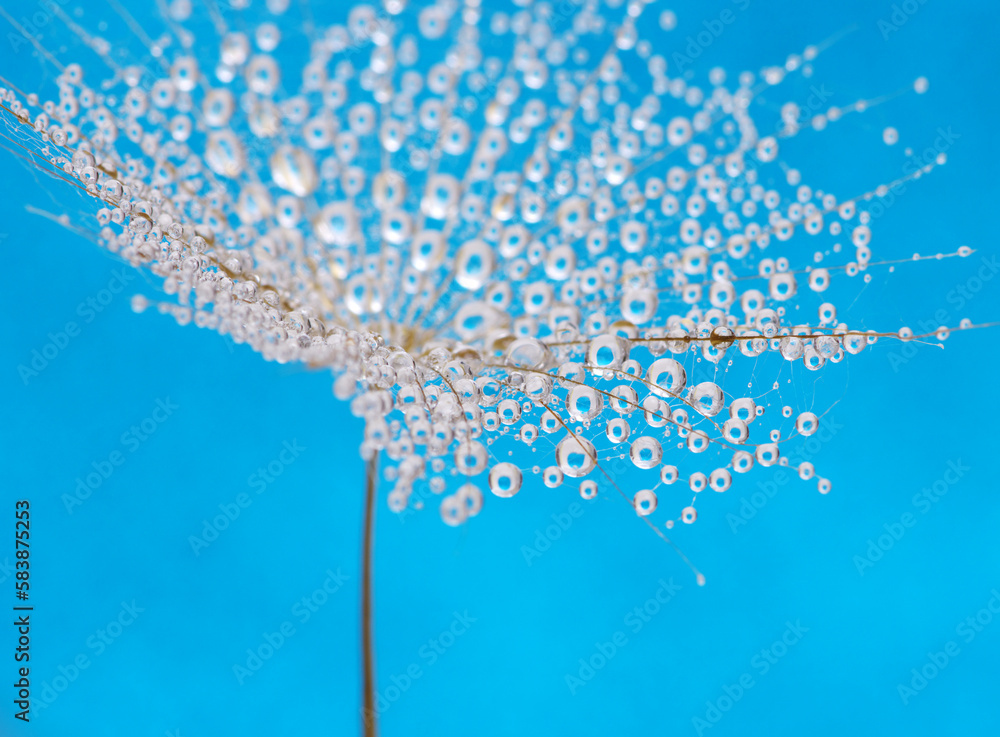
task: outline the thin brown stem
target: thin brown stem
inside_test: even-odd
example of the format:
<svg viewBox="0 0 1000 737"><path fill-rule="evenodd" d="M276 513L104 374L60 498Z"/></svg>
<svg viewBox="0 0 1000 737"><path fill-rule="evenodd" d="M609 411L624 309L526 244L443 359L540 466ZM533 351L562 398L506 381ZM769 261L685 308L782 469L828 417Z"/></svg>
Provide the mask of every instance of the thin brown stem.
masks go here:
<svg viewBox="0 0 1000 737"><path fill-rule="evenodd" d="M378 456L377 451L367 463L363 538L362 545L361 618L362 674L362 699L363 737L378 737L375 692L375 667L373 625L372 581L374 537L375 502L378 472Z"/></svg>

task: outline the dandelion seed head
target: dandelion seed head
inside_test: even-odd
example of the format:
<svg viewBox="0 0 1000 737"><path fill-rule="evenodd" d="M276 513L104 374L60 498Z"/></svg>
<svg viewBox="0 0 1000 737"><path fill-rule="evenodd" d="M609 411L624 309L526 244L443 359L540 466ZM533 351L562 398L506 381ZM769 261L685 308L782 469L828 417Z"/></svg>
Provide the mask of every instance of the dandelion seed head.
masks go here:
<svg viewBox="0 0 1000 737"><path fill-rule="evenodd" d="M417 507L416 484L428 484L443 522L458 526L482 511L485 491L504 500L542 485L593 498L616 479L605 467L613 460L649 474L651 487L623 495L643 518L668 510L666 526L697 521L696 502L670 489L724 492L754 467L786 463L784 443L814 434L822 417L781 403L774 377L786 363L814 372L863 352L878 336L847 326L828 292L832 281L854 277L872 267L872 225L865 205L878 190L840 201L782 160L782 146L792 137L815 134L880 101L847 101L816 115L787 98L769 119L754 101L779 99L791 78L813 73L822 49L813 45L779 65L738 73L716 68L691 76L658 51L679 18L637 2L547 4L455 2L355 5L340 22L301 18L286 0L269 0L265 15L236 2L217 14L176 0L148 43L148 64L125 60L80 28L73 32L104 65L61 67L54 99L2 88L4 135L30 149L35 164L90 195L92 227L104 247L162 282L161 312L233 338L269 360L333 370L333 393L366 422L361 454L383 454L390 509ZM832 485L804 461L795 472L825 495ZM507 459L521 446L548 456L529 468ZM131 305L141 313L151 302L137 295ZM899 134L888 126L882 140L894 145Z"/></svg>

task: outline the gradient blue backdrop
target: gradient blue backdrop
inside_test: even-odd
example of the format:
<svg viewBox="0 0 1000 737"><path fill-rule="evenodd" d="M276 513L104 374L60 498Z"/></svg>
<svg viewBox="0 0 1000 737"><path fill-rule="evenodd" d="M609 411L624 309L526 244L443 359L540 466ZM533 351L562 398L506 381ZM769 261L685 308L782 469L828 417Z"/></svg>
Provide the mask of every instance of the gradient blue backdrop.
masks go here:
<svg viewBox="0 0 1000 737"><path fill-rule="evenodd" d="M991 735L1000 726L1000 623L992 622L966 644L955 627L985 607L1000 584L1000 502L997 495L997 336L996 330L952 336L945 351L925 346L894 371L887 340L803 387L827 407L842 427L814 459L835 488L824 498L811 483L789 483L735 534L727 521L766 473L707 501L697 524L679 531L676 539L709 579L700 589L687 569L619 503L596 501L545 554L527 566L521 549L574 500L573 488L549 490L534 480L512 501L488 499L482 515L461 530L446 528L432 512L397 520L380 504L377 539L377 654L380 691L415 662L422 673L382 717L382 735L691 735L708 708L747 672L755 682L705 735ZM331 394L329 375L269 364L217 335L129 309L129 295L155 291L138 277L26 386L17 370L103 288L119 264L85 240L24 210L26 201L57 210L60 184L33 176L5 152L0 159L3 342L0 351L0 449L4 470L0 514L0 561L13 560L13 508L16 497L32 503L32 678L36 695L82 652L91 664L27 727L12 720L11 685L0 689L0 735L341 735L357 733L359 690L357 571L363 468L356 451L362 427ZM946 166L908 189L874 228L876 259L973 246L979 255L879 272L845 316L854 324L893 329L947 311L949 322L998 318L1000 285L990 281L961 311L947 299L996 249L998 4L928 1L885 41L877 23L894 13L890 2L803 3L756 0L699 60L696 68L758 69L856 22L857 30L819 60L813 80L833 90L832 105L891 92L926 74L932 86L788 145L783 153L811 182L845 198L899 174L903 145L931 146L941 126L958 134ZM127 461L70 515L59 497L116 448ZM243 491L254 501L208 549L195 557L187 539ZM231 669L288 619L298 631L241 687ZM629 642L573 696L564 677L621 629ZM907 511L918 521L863 577L853 559ZM896 689L952 639L960 653L905 706ZM352 578L306 624L295 619L292 607L339 567ZM132 453L119 437L167 398L179 408ZM286 440L305 449L261 495L252 492L249 475L278 456ZM682 589L636 634L623 618L672 578ZM87 641L133 600L145 610L99 657ZM912 504L913 495L942 478L951 460L970 468L925 515ZM765 675L753 657L781 636L789 620L809 630ZM455 611L476 620L433 665L420 649L452 624ZM679 42L730 3L680 4ZM37 80L37 60L0 43L2 74ZM0 684L14 683L14 628L0 625ZM878 143L883 127L899 127L902 143L891 150ZM13 600L13 580L0 583L0 607Z"/></svg>

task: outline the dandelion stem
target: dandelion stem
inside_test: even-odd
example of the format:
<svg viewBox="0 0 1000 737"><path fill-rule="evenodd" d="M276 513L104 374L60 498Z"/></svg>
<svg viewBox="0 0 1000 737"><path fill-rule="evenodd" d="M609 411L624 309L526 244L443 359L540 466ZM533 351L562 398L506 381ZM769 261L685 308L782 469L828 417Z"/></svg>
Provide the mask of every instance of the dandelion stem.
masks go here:
<svg viewBox="0 0 1000 737"><path fill-rule="evenodd" d="M362 695L363 737L376 737L378 733L375 703L375 666L373 632L372 578L374 537L375 495L378 471L378 456L377 451L366 464L366 485L362 550L361 613L362 679Z"/></svg>

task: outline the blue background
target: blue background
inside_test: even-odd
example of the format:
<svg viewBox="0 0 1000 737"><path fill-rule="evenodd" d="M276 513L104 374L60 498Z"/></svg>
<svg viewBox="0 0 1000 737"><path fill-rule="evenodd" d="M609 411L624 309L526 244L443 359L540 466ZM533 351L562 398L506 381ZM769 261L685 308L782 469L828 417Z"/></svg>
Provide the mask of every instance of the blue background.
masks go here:
<svg viewBox="0 0 1000 737"><path fill-rule="evenodd" d="M416 662L422 673L381 718L382 735L699 734L693 722L748 672L755 682L705 735L996 734L1000 723L1000 623L992 622L966 644L955 627L987 605L1000 582L1000 502L997 495L997 332L952 335L945 350L924 346L896 369L888 356L901 347L886 340L828 372L823 380L798 374L843 427L813 458L834 491L821 497L812 483L789 483L734 534L727 519L768 475L765 469L705 504L697 524L675 531L678 543L709 579L705 587L621 504L596 500L544 554L527 565L521 549L577 498L572 487L548 490L534 477L514 500L487 499L482 515L461 529L446 528L433 512L396 519L380 503L377 535L376 618L379 689ZM12 719L11 687L3 686L0 734L111 735L356 734L359 702L358 577L363 466L356 453L362 425L331 395L329 375L273 365L211 333L128 308L131 292L156 293L138 278L90 323L78 319L77 306L107 286L117 261L76 235L23 209L24 202L58 210L59 183L32 175L4 153L0 230L5 274L0 295L4 337L0 360L2 515L12 531L14 499L32 503L32 680L36 695L82 652L92 663L27 728ZM875 259L954 250L963 243L981 250L974 257L881 270L843 317L854 326L895 329L947 310L949 324L998 318L1000 285L990 281L961 311L946 300L996 249L998 58L995 44L1000 8L995 2L927 2L885 41L877 23L892 16L893 4L878 2L802 3L756 1L698 61L695 68L759 69L855 23L858 29L819 59L812 83L825 83L836 105L897 90L926 74L932 86L793 142L782 152L811 182L845 198L896 176L905 144L922 151L948 125L959 135L945 166L909 188L873 229ZM68 514L59 497L121 444L120 435L167 397L179 407L84 504ZM81 333L26 387L16 369L70 320L82 323ZM187 539L243 491L254 501L201 555L194 556ZM241 687L231 669L287 619L297 632ZM896 689L952 639L960 653L905 706ZM629 642L573 696L565 679L620 629ZM854 558L907 511L918 522L861 576ZM339 567L352 579L302 625L291 608ZM306 449L261 495L253 494L247 478L293 440ZM623 617L654 595L662 577L682 588L637 634L628 630ZM133 599L144 611L101 656L86 643ZM925 515L911 501L958 460L970 469ZM789 620L809 630L765 675L753 656L782 636ZM466 610L475 621L434 664L419 653ZM679 44L728 3L677 5ZM0 44L4 76L39 77L29 51L16 55ZM0 628L2 683L12 683L14 632ZM878 142L886 124L899 128L902 143L890 149ZM0 533L0 560L13 557L13 533ZM1 600L13 600L13 580L5 580Z"/></svg>

